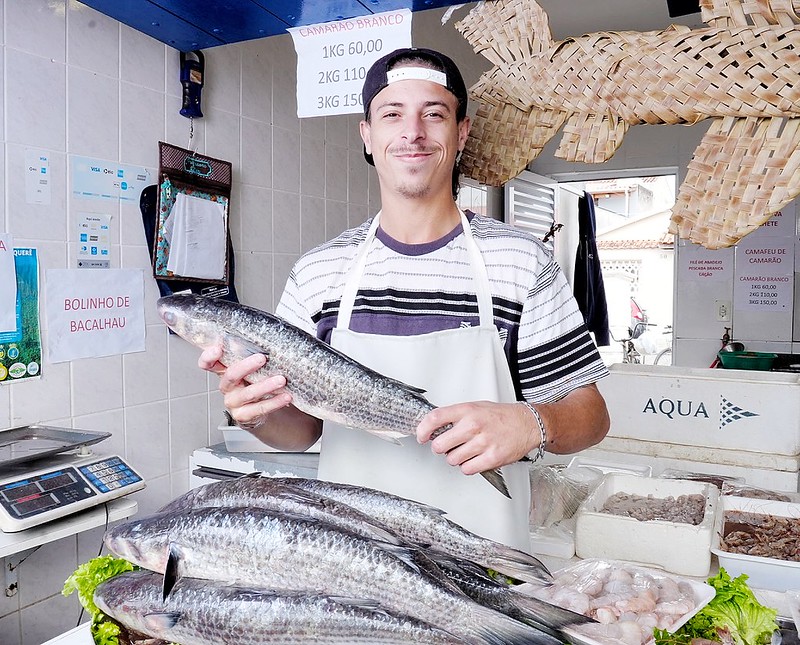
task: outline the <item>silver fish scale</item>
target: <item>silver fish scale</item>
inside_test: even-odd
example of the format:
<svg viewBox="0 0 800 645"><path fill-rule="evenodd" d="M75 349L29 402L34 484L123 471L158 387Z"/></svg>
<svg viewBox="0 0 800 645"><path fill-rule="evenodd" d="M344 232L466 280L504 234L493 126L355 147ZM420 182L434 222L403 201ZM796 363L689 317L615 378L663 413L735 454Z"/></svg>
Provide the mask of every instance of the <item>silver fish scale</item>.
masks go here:
<svg viewBox="0 0 800 645"><path fill-rule="evenodd" d="M215 645L234 642L238 645L258 645L264 643L280 643L288 645L351 643L377 643L388 645L416 642L434 645L452 645L461 641L448 633L407 617L390 614L368 603L293 592L282 593L264 590L247 590L205 580L184 579L174 587L166 601L162 601L163 576L149 572L138 571L122 574L100 585L95 594L96 603L109 615L131 629L142 631L155 638L187 644ZM165 619L160 626L151 616L168 612L177 616L175 624Z"/></svg>
<svg viewBox="0 0 800 645"><path fill-rule="evenodd" d="M389 552L369 541L340 531L324 523L253 508L237 509L202 509L179 515L163 514L112 527L106 535L106 543L112 552L148 569L164 572L167 552L171 543L178 545L182 561L177 569L182 576L228 581L236 584L288 589L308 584L314 592L373 599L394 612L412 616L473 642L479 641L487 615L477 603L442 588ZM502 625L506 617L491 611Z"/></svg>

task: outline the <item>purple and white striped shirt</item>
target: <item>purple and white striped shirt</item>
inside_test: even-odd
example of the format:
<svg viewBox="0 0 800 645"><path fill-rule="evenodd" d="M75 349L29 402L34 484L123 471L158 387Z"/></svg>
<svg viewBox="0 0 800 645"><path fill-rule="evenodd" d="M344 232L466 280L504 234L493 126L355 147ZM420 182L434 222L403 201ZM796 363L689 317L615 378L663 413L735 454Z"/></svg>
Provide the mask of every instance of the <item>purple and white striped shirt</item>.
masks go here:
<svg viewBox="0 0 800 645"><path fill-rule="evenodd" d="M595 382L608 373L586 328L566 278L548 251L533 235L492 219L468 213L471 229L486 266L492 294L494 320L504 346L518 398L536 403L560 400L575 388ZM426 244L404 244L389 237L380 227L368 254L365 270L359 285L350 326L353 331L371 334L409 336L479 324L474 279L462 229L460 224L446 236ZM360 244L364 242L371 220L304 254L293 268L276 312L280 316L328 343L336 323L344 282L355 261Z"/></svg>

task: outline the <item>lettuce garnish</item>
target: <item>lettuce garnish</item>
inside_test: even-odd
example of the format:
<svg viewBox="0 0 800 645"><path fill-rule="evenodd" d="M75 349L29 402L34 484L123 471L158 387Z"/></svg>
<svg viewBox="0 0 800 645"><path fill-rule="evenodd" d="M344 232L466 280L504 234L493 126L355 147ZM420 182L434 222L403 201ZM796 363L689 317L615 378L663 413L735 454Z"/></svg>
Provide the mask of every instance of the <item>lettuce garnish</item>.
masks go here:
<svg viewBox="0 0 800 645"><path fill-rule="evenodd" d="M719 574L708 579L708 583L716 590L715 597L675 633L671 634L665 630L656 629L654 633L656 645L688 645L694 637L739 645L765 645L770 643L772 634L778 627L776 622L777 610L766 607L759 602L746 582L748 575L742 574L733 580L724 568L720 568Z"/></svg>
<svg viewBox="0 0 800 645"><path fill-rule="evenodd" d="M96 587L104 581L124 572L135 570L135 566L126 560L109 556L98 556L79 566L66 580L62 592L65 597L77 592L80 603L91 617L90 631L97 645L119 645L120 626L105 615L94 603L93 596Z"/></svg>

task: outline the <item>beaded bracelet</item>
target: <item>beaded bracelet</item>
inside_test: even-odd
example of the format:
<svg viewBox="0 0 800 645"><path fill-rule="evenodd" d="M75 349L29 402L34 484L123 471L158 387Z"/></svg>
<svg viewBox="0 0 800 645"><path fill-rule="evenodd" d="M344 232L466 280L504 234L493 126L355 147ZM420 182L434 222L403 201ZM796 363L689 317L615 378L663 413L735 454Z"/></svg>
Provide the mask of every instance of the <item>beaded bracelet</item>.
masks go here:
<svg viewBox="0 0 800 645"><path fill-rule="evenodd" d="M539 413L533 405L525 400L518 403L520 403L526 407L533 415L538 425L541 437L541 440L538 448L535 453L530 459L534 462L544 457L547 440L547 435L545 427Z"/></svg>

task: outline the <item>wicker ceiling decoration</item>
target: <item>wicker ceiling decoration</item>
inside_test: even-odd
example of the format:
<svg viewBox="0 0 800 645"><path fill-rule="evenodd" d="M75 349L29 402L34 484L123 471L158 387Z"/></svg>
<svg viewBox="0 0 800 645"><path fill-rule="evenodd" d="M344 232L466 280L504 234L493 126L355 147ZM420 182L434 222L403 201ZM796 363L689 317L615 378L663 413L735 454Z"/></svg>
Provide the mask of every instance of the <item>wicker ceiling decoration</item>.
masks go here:
<svg viewBox="0 0 800 645"><path fill-rule="evenodd" d="M461 164L464 174L487 185L499 185L519 174L563 127L563 132L556 156L569 161L599 163L611 159L631 124L692 124L707 118L715 119L695 152L672 212L671 231L711 249L732 246L800 193L800 0L701 0L702 19L709 26L698 30L675 25L661 32L599 32L554 43L545 12L534 0L500 0L480 3L456 26L473 48L495 65L469 91L480 104Z"/></svg>

